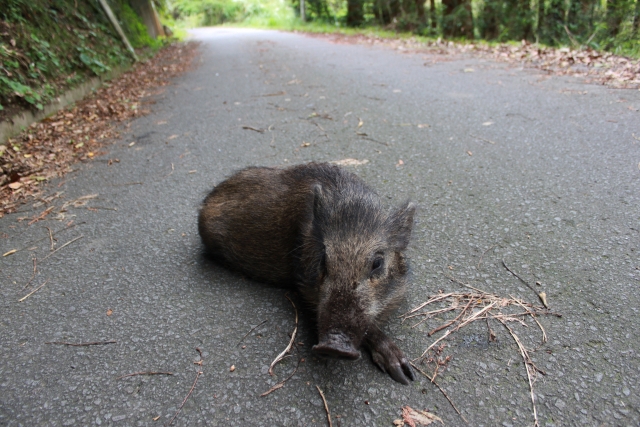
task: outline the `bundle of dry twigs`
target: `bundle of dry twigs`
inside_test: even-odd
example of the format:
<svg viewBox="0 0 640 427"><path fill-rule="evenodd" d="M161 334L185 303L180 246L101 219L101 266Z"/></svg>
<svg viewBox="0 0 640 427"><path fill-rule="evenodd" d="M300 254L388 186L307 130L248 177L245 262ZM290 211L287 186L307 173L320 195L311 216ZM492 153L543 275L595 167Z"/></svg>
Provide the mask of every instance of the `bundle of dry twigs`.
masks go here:
<svg viewBox="0 0 640 427"><path fill-rule="evenodd" d="M533 410L534 419L536 427L538 423L533 385L539 372L545 376L545 372L536 366L529 355L530 350L525 347L509 323L515 322L527 326L525 319L530 317L542 332L541 345L547 341L547 335L537 317L543 315L550 315L561 317L561 315L541 306L528 303L523 300L512 296L502 297L479 289L448 276L450 280L470 288L470 292L459 292L441 293L429 297L427 301L410 310L402 315L403 322L412 319L421 319L411 327L416 327L429 319L451 312L454 314L453 318L430 330L427 336L431 336L441 331L445 330L420 356L412 361L416 363L427 358L431 351L440 352L442 348L436 346L464 327L474 322L484 320L487 326L490 341L494 341L496 336L490 325L490 320L494 320L505 327L515 342L526 367Z"/></svg>

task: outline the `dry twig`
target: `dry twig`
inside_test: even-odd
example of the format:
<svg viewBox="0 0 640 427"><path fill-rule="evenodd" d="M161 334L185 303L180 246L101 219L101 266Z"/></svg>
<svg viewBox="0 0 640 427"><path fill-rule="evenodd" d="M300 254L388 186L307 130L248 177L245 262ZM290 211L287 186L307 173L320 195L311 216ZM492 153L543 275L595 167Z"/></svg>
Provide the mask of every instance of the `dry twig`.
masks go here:
<svg viewBox="0 0 640 427"><path fill-rule="evenodd" d="M37 291L43 287L47 284L48 280L47 279L44 283L20 299L19 298L18 302L22 302L25 300Z"/></svg>
<svg viewBox="0 0 640 427"><path fill-rule="evenodd" d="M267 391L261 394L260 397L264 397L279 389L283 387L286 382L293 377L293 376L297 371L299 366L302 359L299 358L296 366L292 373L285 379L272 387Z"/></svg>
<svg viewBox="0 0 640 427"><path fill-rule="evenodd" d="M526 349L512 329L507 325L505 321L501 319L496 319L505 326L513 338L517 345L524 362L528 380L530 392L535 427L539 426L535 401L535 395L533 389L533 384L535 380L536 372L544 373L537 368L533 363L530 358Z"/></svg>
<svg viewBox="0 0 640 427"><path fill-rule="evenodd" d="M72 346L80 347L81 346L105 345L110 344L114 344L118 342L114 340L110 340L108 341L93 342L81 343L59 342L45 342L45 344L61 345Z"/></svg>
<svg viewBox="0 0 640 427"><path fill-rule="evenodd" d="M54 243L53 234L50 228L45 226L46 229L48 230L49 234L50 243L51 247L50 251L53 251L54 249Z"/></svg>
<svg viewBox="0 0 640 427"><path fill-rule="evenodd" d="M174 374L170 372L136 372L118 377L115 379L120 379L128 377L136 376L141 375L167 375L171 376Z"/></svg>
<svg viewBox="0 0 640 427"><path fill-rule="evenodd" d="M251 126L242 126L242 129L256 131L254 132L263 133L266 131L263 129L255 128Z"/></svg>
<svg viewBox="0 0 640 427"><path fill-rule="evenodd" d="M51 252L46 256L41 260L43 261L45 260L55 253L60 250L74 242L84 237L85 236L81 235L64 244L58 248Z"/></svg>
<svg viewBox="0 0 640 427"><path fill-rule="evenodd" d="M436 383L434 378L430 377L429 375L419 368L412 362L409 363L416 369L416 370L422 374L432 382L441 392L444 396L449 402L453 408L463 420L465 423L469 423L468 422L455 405L451 399L438 383Z"/></svg>
<svg viewBox="0 0 640 427"><path fill-rule="evenodd" d="M429 336L443 329L450 327L424 351L422 355L413 361L423 359L432 348L455 332L477 320L486 320L489 333L489 341L495 340L495 334L489 325L490 318L503 324L515 342L525 363L533 408L534 424L538 426L538 421L533 388L537 373L546 374L534 365L527 350L515 332L507 323L516 322L526 326L525 319L530 316L542 333L542 343L547 342L547 336L542 324L538 321L537 316L542 315L553 315L561 318L560 314L552 312L545 307L533 305L522 300L511 296L507 298L488 293L447 275L449 279L473 290L474 292L439 294L428 298L427 302L419 305L402 316L403 319L421 316L429 318L436 314L458 310L459 312L453 320L447 321L429 332ZM448 307L427 311L427 307L433 303L442 304L448 304ZM433 378L429 376L412 363L414 367L433 382ZM504 267L526 284L522 279L510 270L503 262ZM514 308L523 309L523 311L514 310Z"/></svg>
<svg viewBox="0 0 640 427"><path fill-rule="evenodd" d="M493 141L476 135L470 134L473 138L479 139L485 142L489 143L493 145L497 143Z"/></svg>
<svg viewBox="0 0 640 427"><path fill-rule="evenodd" d="M507 271L509 272L518 279L537 295L545 307L545 308L549 308L547 304L546 298L546 294L545 292L541 292L539 293L526 281L513 271L507 266L504 260L501 260L502 264Z"/></svg>
<svg viewBox="0 0 640 427"><path fill-rule="evenodd" d="M34 223L44 219L48 214L50 214L55 207L56 206L51 206L48 208L39 215L38 216L33 218L28 224L28 225L32 225Z"/></svg>
<svg viewBox="0 0 640 427"><path fill-rule="evenodd" d="M239 341L236 345L236 347L253 331L268 321L268 319L266 319L254 327L249 330Z"/></svg>
<svg viewBox="0 0 640 427"><path fill-rule="evenodd" d="M323 401L325 410L327 415L328 423L329 427L332 427L332 422L330 413L326 399L321 389L316 384L316 387Z"/></svg>
<svg viewBox="0 0 640 427"><path fill-rule="evenodd" d="M295 312L295 327L291 335L290 341L286 348L274 359L269 368L269 374L273 376L273 368L279 361L283 359L285 355L289 352L294 342L298 327L298 313L297 308L294 303L289 296L285 293L285 297L290 301L294 308Z"/></svg>
<svg viewBox="0 0 640 427"><path fill-rule="evenodd" d="M498 245L492 245L492 246L485 250L482 254L477 264L476 269L478 270L480 269L480 265L482 262L484 255L489 251L497 246Z"/></svg>
<svg viewBox="0 0 640 427"><path fill-rule="evenodd" d="M198 369L195 379L191 388L188 393L185 397L180 406L174 415L171 419L165 426L170 426L179 414L190 396L193 392L200 376L203 375L203 371ZM202 353L200 349L196 348L200 356L200 361L199 365L202 365L203 360L202 357Z"/></svg>
<svg viewBox="0 0 640 427"><path fill-rule="evenodd" d="M23 290L27 288L33 280L34 279L37 272L37 257L35 256L33 256L33 273L31 277L28 282L27 282L23 288Z"/></svg>
<svg viewBox="0 0 640 427"><path fill-rule="evenodd" d="M34 241L29 242L28 244L19 249L14 249L4 254L3 255L3 256L7 256L21 251L25 249L33 247L34 244L42 241L50 237L48 236L41 238ZM83 222L75 224L71 224L63 228L52 233L52 235L57 235L55 234L61 233L70 229L77 226L77 225L84 224L84 222Z"/></svg>

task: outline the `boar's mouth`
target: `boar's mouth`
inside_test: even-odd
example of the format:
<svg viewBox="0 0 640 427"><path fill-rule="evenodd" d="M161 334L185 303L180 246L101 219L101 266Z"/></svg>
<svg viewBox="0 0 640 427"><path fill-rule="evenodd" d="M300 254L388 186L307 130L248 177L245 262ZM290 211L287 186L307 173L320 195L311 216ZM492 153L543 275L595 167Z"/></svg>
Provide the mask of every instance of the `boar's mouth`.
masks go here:
<svg viewBox="0 0 640 427"><path fill-rule="evenodd" d="M336 333L329 333L316 345L312 347L312 351L317 354L328 357L351 360L357 360L360 356L360 352L354 347L350 338L345 334L341 332Z"/></svg>

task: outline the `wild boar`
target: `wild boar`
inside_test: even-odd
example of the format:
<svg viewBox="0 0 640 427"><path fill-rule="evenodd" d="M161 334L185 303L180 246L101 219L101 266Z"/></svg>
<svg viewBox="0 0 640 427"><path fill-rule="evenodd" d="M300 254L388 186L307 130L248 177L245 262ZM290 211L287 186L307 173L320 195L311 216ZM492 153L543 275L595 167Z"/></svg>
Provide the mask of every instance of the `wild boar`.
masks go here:
<svg viewBox="0 0 640 427"><path fill-rule="evenodd" d="M398 382L407 384L416 377L402 351L381 330L379 325L401 302L405 292L407 267L403 253L410 241L416 205L408 202L392 212L385 211L378 195L356 175L328 163L309 163L286 168L250 167L240 171L218 185L205 199L199 214L199 232L208 253L229 267L257 280L295 287L314 310L317 323L319 342L311 348L316 354L354 360L360 357L359 347L369 349L376 365Z"/></svg>

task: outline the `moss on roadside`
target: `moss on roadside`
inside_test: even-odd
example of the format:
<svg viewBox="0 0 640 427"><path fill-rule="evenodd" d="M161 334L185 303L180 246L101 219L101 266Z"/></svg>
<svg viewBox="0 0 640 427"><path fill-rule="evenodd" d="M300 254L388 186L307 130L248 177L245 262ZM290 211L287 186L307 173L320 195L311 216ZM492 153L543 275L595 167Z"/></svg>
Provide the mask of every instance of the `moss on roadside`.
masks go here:
<svg viewBox="0 0 640 427"><path fill-rule="evenodd" d="M123 45L97 0L78 0L74 2L63 0L5 0L0 13L0 120L16 111L25 108L41 109L44 104L63 91L91 77L103 75L114 68L126 67L132 62L131 55ZM162 45L162 41L151 39L140 19L124 0L109 0L120 21L121 26L136 48L144 48L151 53Z"/></svg>

